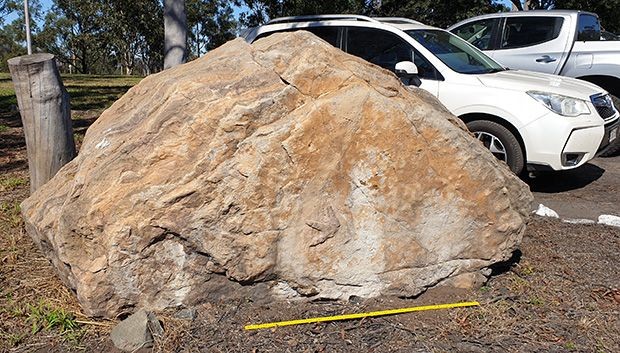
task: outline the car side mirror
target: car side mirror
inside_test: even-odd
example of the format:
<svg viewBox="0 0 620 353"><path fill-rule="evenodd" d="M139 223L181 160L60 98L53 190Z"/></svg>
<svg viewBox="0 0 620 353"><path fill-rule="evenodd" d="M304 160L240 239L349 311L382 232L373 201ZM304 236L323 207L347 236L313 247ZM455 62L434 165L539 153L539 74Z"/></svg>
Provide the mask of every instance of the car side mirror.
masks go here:
<svg viewBox="0 0 620 353"><path fill-rule="evenodd" d="M405 85L413 85L417 87L421 86L421 82L418 76L418 68L413 62L409 61L400 61L395 66L395 73L401 80Z"/></svg>
<svg viewBox="0 0 620 353"><path fill-rule="evenodd" d="M418 69L416 65L412 62L410 61L400 61L402 62L398 62L395 66L395 72L398 77L403 78L410 78L418 75Z"/></svg>

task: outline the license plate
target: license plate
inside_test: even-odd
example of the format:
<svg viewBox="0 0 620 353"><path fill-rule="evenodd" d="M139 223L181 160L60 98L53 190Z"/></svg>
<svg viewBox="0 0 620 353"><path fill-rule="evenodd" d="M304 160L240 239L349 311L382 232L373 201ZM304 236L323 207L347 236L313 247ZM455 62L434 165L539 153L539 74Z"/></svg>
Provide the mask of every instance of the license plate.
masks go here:
<svg viewBox="0 0 620 353"><path fill-rule="evenodd" d="M610 143L615 140L618 136L618 130L620 129L615 129L611 131L609 137L609 141Z"/></svg>

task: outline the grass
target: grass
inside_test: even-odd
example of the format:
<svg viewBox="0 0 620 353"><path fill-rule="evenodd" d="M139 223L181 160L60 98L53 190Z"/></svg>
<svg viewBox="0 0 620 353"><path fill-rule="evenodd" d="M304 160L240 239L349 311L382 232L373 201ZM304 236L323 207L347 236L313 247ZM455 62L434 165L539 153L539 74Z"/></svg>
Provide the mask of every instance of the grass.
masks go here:
<svg viewBox="0 0 620 353"><path fill-rule="evenodd" d="M0 204L0 220L8 222L11 227L20 227L22 223L21 210L20 206L18 202L2 201Z"/></svg>
<svg viewBox="0 0 620 353"><path fill-rule="evenodd" d="M75 74L71 75L62 75L63 82L70 96L71 102L72 110L103 110L107 108L130 88L139 82L143 78L136 76L108 76L82 75ZM9 73L0 73L0 112L10 110L12 105L16 105L17 103L13 86Z"/></svg>
<svg viewBox="0 0 620 353"><path fill-rule="evenodd" d="M40 301L37 305L27 305L28 311L28 316L26 320L28 322L32 325L31 333L34 334L43 329L48 330L59 329L60 333L65 333L71 331L76 331L79 327L78 323L75 320L74 316L61 308L57 308L44 301Z"/></svg>
<svg viewBox="0 0 620 353"><path fill-rule="evenodd" d="M0 111L11 106L12 105L17 104L12 82L9 73L0 73Z"/></svg>
<svg viewBox="0 0 620 353"><path fill-rule="evenodd" d="M27 184L27 180L25 178L12 176L0 176L0 191L10 191L15 189L20 186L25 185Z"/></svg>

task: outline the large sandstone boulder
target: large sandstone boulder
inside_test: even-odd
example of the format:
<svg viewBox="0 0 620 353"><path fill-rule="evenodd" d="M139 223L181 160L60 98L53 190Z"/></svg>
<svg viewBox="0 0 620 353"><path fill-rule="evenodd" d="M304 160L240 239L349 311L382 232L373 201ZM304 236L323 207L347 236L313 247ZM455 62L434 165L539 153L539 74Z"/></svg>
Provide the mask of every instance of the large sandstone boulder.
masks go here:
<svg viewBox="0 0 620 353"><path fill-rule="evenodd" d="M307 32L274 35L251 45L237 39L188 64L147 77L112 106L88 129L80 155L22 204L27 231L55 265L62 280L75 291L87 315L112 317L139 307L154 310L235 295L254 287L265 298L291 297L328 298L369 297L383 295L415 296L434 284L470 284L493 263L507 259L520 242L532 200L528 188L474 139L437 101L419 92L406 89L393 74L335 49Z"/></svg>

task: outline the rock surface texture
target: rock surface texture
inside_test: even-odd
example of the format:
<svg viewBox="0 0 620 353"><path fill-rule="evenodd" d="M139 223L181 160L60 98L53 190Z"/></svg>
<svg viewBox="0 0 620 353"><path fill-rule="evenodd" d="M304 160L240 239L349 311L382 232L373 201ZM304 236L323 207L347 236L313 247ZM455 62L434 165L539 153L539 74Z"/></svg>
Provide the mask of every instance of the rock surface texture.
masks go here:
<svg viewBox="0 0 620 353"><path fill-rule="evenodd" d="M273 35L250 45L238 38L196 61L147 77L107 110L88 130L80 154L22 205L27 231L51 259L65 283L74 289L87 315L112 317L140 306L150 311L250 292L263 298L299 297L345 299L350 296L369 297L380 295L415 296L434 284L474 284L491 264L508 259L520 243L532 200L528 187L497 161L437 101L420 91L408 91L393 74L342 52L306 32Z"/></svg>

